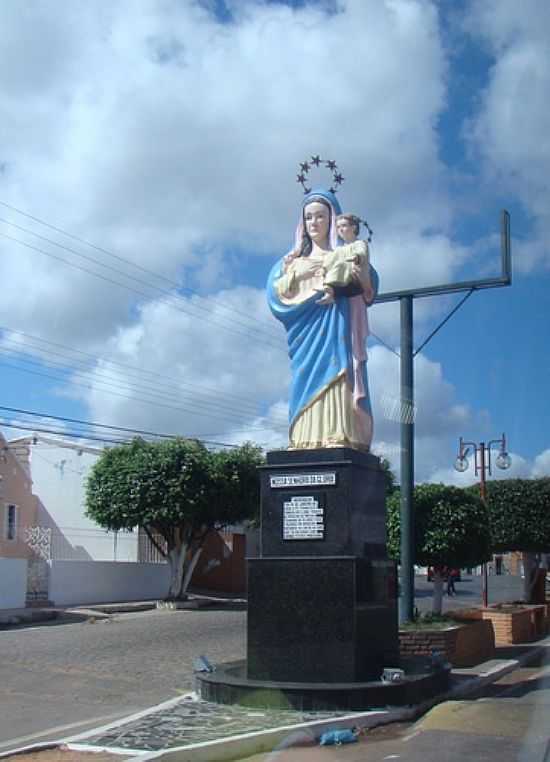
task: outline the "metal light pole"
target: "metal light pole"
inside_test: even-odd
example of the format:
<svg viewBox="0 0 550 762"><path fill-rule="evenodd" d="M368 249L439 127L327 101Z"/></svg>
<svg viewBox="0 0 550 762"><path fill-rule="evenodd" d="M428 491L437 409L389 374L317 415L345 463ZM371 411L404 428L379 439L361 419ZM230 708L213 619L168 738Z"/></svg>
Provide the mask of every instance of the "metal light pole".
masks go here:
<svg viewBox="0 0 550 762"><path fill-rule="evenodd" d="M399 619L402 623L413 620L414 604L414 512L413 507L414 467L414 388L413 361L416 356L474 292L489 288L504 287L512 284L510 233L510 216L504 209L501 215L501 275L497 277L443 284L378 294L374 300L375 304L399 301L401 310L401 377L400 388L401 432L401 565L399 611ZM413 347L413 309L414 299L461 292L466 292L460 301L419 346L415 351Z"/></svg>
<svg viewBox="0 0 550 762"><path fill-rule="evenodd" d="M413 325L413 299L411 295L402 297L400 302L401 318L400 390L401 428L401 504L400 512L401 532L400 548L401 570L401 595L399 599L399 620L401 624L414 620L414 569L415 557L414 534L414 507L413 498L414 476L414 374Z"/></svg>
<svg viewBox="0 0 550 762"><path fill-rule="evenodd" d="M480 498L486 505L486 474L491 475L491 448L495 445L499 445L499 454L496 459L496 464L498 468L505 470L511 466L511 458L506 449L506 440L504 432L500 439L491 440L487 443L482 441L479 443L465 442L461 436L459 442L459 451L454 466L457 471L462 472L466 471L469 466L467 457L472 447L474 456L475 477L479 474L480 482ZM487 563L482 563L482 593L483 607L488 608L488 592Z"/></svg>

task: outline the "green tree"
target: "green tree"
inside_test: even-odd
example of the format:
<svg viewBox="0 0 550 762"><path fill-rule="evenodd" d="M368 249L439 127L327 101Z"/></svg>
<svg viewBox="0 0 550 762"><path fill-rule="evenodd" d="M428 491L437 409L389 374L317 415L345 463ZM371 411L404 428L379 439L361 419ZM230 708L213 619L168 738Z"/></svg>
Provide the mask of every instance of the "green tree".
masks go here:
<svg viewBox="0 0 550 762"><path fill-rule="evenodd" d="M205 540L209 533L233 523L253 518L259 507L259 480L257 468L263 460L260 449L249 444L228 451L210 452L198 441L181 439L152 442L136 439L130 444L106 450L94 465L87 482L86 514L101 526L111 530L132 530L139 526L143 527L151 541L168 561L171 573L168 597L174 599L184 597Z"/></svg>
<svg viewBox="0 0 550 762"><path fill-rule="evenodd" d="M398 488L396 484L396 479L394 474L391 469L390 462L386 458L382 457L380 459L380 465L384 474L386 485L386 496L388 497L394 493Z"/></svg>
<svg viewBox="0 0 550 762"><path fill-rule="evenodd" d="M434 570L434 613L439 614L442 609L443 567L456 568L479 565L490 557L490 535L487 513L479 497L471 492L460 488L441 484L422 484L414 487L413 500L415 516L415 549L416 563L425 566L432 566ZM387 500L387 530L389 555L398 561L400 552L400 492L396 491Z"/></svg>
<svg viewBox="0 0 550 762"><path fill-rule="evenodd" d="M492 552L519 551L523 552L524 574L524 598L528 603L532 600L539 562L539 554L550 552L550 478L538 479L512 479L488 481L486 485L486 500L490 526Z"/></svg>

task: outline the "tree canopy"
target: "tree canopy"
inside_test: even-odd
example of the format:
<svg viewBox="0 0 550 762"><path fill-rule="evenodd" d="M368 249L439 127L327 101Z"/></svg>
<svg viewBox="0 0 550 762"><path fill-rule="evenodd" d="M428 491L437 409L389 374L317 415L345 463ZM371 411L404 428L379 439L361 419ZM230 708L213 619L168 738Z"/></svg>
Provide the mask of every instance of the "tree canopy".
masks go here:
<svg viewBox="0 0 550 762"><path fill-rule="evenodd" d="M423 484L414 487L413 500L415 519L415 549L416 563L434 568L434 590L433 611L440 614L442 606L442 567L455 568L478 565L490 558L490 535L486 510L478 495L460 488L439 484ZM400 492L396 491L387 499L387 531L389 555L398 561L400 553Z"/></svg>
<svg viewBox="0 0 550 762"><path fill-rule="evenodd" d="M172 578L169 595L175 597L183 596L190 577L186 570L192 569L206 537L210 531L254 517L259 509L259 479L256 468L263 461L260 449L250 444L229 450L213 452L196 440L177 439L153 442L136 439L129 444L106 450L94 465L87 482L86 514L102 526L111 530L132 529L141 525L162 554L168 558L172 568ZM159 535L164 542L158 543Z"/></svg>
<svg viewBox="0 0 550 762"><path fill-rule="evenodd" d="M492 549L496 552L511 550L530 552L548 552L550 548L550 478L538 479L512 479L488 481L486 485L486 502L489 515Z"/></svg>
<svg viewBox="0 0 550 762"><path fill-rule="evenodd" d="M461 488L439 484L421 484L414 487L413 500L415 515L415 544L416 564L438 567L447 566L460 568L466 566L474 566L490 559L490 536L486 511L478 496ZM391 557L398 559L400 551L400 494L397 490L388 500L387 524L388 538L388 551Z"/></svg>

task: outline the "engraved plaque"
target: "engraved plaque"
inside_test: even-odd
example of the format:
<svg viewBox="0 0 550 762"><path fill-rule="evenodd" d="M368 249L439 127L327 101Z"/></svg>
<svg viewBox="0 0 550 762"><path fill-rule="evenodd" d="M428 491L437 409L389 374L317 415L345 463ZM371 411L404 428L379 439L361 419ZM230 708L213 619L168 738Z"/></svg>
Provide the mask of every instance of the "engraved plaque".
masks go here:
<svg viewBox="0 0 550 762"><path fill-rule="evenodd" d="M323 540L325 531L324 516L324 509L320 504L319 497L299 495L301 496L293 496L288 500L283 502L283 540Z"/></svg>
<svg viewBox="0 0 550 762"><path fill-rule="evenodd" d="M336 485L336 473L332 472L326 473L293 474L291 475L278 475L270 476L270 484L271 488L278 488L319 486Z"/></svg>

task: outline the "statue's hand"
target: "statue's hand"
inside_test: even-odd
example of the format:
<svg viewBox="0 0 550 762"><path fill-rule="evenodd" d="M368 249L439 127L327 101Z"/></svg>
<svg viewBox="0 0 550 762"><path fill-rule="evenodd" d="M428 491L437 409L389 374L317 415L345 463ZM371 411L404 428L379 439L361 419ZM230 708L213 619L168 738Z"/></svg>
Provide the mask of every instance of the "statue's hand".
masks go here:
<svg viewBox="0 0 550 762"><path fill-rule="evenodd" d="M374 297L374 291L372 287L368 262L366 262L364 267L359 263L354 263L352 266L352 275L360 285L363 291L363 297L366 303L370 304Z"/></svg>
<svg viewBox="0 0 550 762"><path fill-rule="evenodd" d="M321 276L323 275L323 269L322 265L318 262L310 261L308 260L300 270L296 277L300 280L307 280L310 278Z"/></svg>
<svg viewBox="0 0 550 762"><path fill-rule="evenodd" d="M318 300L316 300L316 304L327 306L334 303L335 297L334 289L330 287L327 287L322 291L319 292L325 294Z"/></svg>
<svg viewBox="0 0 550 762"><path fill-rule="evenodd" d="M286 255L283 259L283 267L285 272L292 261L298 257L300 253L298 249L294 249Z"/></svg>

